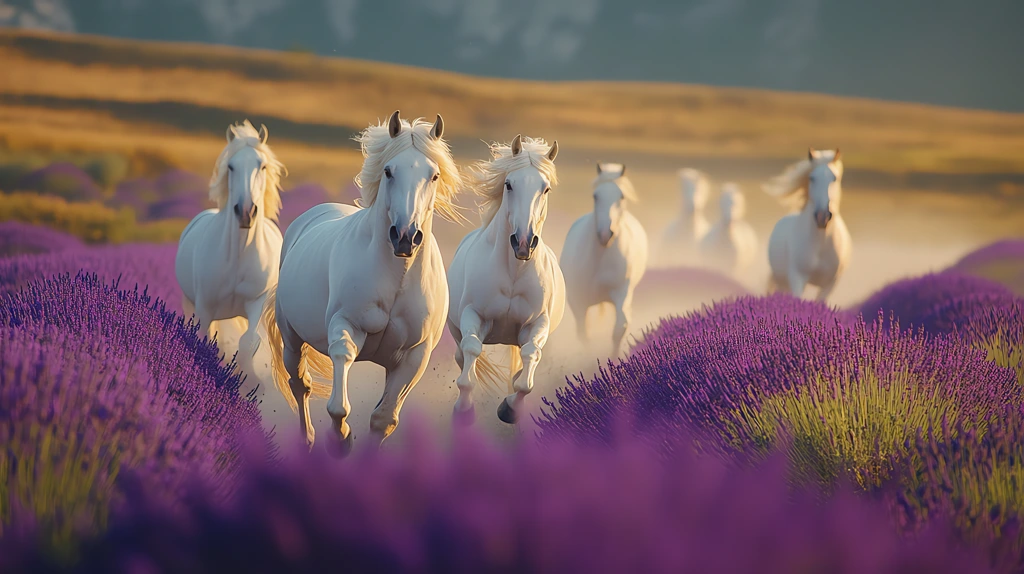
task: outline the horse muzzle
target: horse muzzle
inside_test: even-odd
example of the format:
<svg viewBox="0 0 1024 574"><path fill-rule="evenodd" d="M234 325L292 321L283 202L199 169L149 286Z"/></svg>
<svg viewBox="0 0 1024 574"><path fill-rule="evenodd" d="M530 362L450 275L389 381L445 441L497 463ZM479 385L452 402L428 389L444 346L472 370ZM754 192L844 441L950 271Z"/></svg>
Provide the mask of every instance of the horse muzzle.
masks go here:
<svg viewBox="0 0 1024 574"><path fill-rule="evenodd" d="M242 229L250 229L258 211L257 205L253 204L249 210L243 210L241 204L235 204L234 209L234 213L239 222L239 227Z"/></svg>
<svg viewBox="0 0 1024 574"><path fill-rule="evenodd" d="M524 235L521 239L518 233L510 235L510 243L517 259L523 261L531 259L534 252L539 243L539 236L531 233Z"/></svg>
<svg viewBox="0 0 1024 574"><path fill-rule="evenodd" d="M610 244L615 235L614 232L602 230L597 233L598 239L601 246L606 247Z"/></svg>
<svg viewBox="0 0 1024 574"><path fill-rule="evenodd" d="M423 233L414 226L405 227L400 231L397 226L392 225L389 231L389 236L394 249L394 256L404 258L412 257L415 251L423 243Z"/></svg>
<svg viewBox="0 0 1024 574"><path fill-rule="evenodd" d="M825 229L831 220L833 216L832 211L816 211L814 215L816 224L819 229Z"/></svg>

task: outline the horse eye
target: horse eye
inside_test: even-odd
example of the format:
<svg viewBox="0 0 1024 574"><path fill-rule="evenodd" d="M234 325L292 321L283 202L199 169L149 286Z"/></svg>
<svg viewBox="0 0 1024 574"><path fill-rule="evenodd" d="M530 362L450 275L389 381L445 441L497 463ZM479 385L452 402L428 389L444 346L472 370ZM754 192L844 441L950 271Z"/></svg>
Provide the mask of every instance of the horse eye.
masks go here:
<svg viewBox="0 0 1024 574"><path fill-rule="evenodd" d="M546 194L550 192L550 187L546 187L543 192L543 194Z"/></svg>
<svg viewBox="0 0 1024 574"><path fill-rule="evenodd" d="M263 166L262 164L260 168L261 170L262 171L266 171L267 167L265 164Z"/></svg>
<svg viewBox="0 0 1024 574"><path fill-rule="evenodd" d="M234 171L234 166L229 164L228 169L230 171Z"/></svg>
<svg viewBox="0 0 1024 574"><path fill-rule="evenodd" d="M431 180L432 182L436 182L439 178L439 174L434 174Z"/></svg>
<svg viewBox="0 0 1024 574"><path fill-rule="evenodd" d="M508 181L505 182L505 187L507 191L511 192L512 190L512 186L510 182Z"/></svg>
<svg viewBox="0 0 1024 574"><path fill-rule="evenodd" d="M392 173L390 168L389 167L385 167L384 172L385 176L389 179L393 178L392 177Z"/></svg>

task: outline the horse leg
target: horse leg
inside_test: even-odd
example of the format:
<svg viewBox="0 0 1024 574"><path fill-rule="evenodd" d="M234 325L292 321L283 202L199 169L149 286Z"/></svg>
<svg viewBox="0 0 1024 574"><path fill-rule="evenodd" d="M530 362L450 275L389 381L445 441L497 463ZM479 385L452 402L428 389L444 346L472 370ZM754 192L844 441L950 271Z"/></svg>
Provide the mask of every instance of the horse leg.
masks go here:
<svg viewBox="0 0 1024 574"><path fill-rule="evenodd" d="M297 404L300 433L305 437L308 448L312 448L315 438L315 431L310 418L309 399L312 389L312 379L302 360L302 352L303 340L278 316L278 322L279 330L282 336L283 350L283 364L289 376L289 386Z"/></svg>
<svg viewBox="0 0 1024 574"><path fill-rule="evenodd" d="M248 323L246 330L240 337L238 346L239 362L245 372L254 373L254 368L253 359L261 343L260 337L258 333L258 329L263 310L264 305L267 295L266 294L256 299L245 304L245 312Z"/></svg>
<svg viewBox="0 0 1024 574"><path fill-rule="evenodd" d="M623 349L623 342L627 333L632 314L632 288L628 285L624 287L613 291L610 296L615 307L616 316L612 339L613 347L613 356L619 356Z"/></svg>
<svg viewBox="0 0 1024 574"><path fill-rule="evenodd" d="M828 281L820 286L816 299L821 302L826 301L831 294L835 287L838 279L834 277Z"/></svg>
<svg viewBox="0 0 1024 574"><path fill-rule="evenodd" d="M356 329L338 312L331 319L328 325L328 337L329 343L328 352L333 364L333 385L331 394L328 400L327 410L333 422L334 454L344 457L351 451L354 437L346 420L351 410L348 392L348 381L350 368L355 361L366 337L365 333Z"/></svg>
<svg viewBox="0 0 1024 574"><path fill-rule="evenodd" d="M453 418L464 423L471 422L474 416L474 406L472 394L476 384L476 363L483 350L483 345L480 336L482 322L479 316L472 310L468 308L463 311L460 323L461 339L458 343L457 361L458 355L462 355L461 372L457 380L459 396L454 406Z"/></svg>
<svg viewBox="0 0 1024 574"><path fill-rule="evenodd" d="M806 288L807 279L798 272L792 270L788 272L787 281L791 292L795 297L800 298L802 297Z"/></svg>
<svg viewBox="0 0 1024 574"><path fill-rule="evenodd" d="M520 333L520 354L523 366L513 383L514 394L508 396L501 401L497 410L498 418L508 424L515 424L522 409L526 396L533 390L535 372L542 356L542 351L548 339L550 322L547 315L543 314L531 324L524 326Z"/></svg>
<svg viewBox="0 0 1024 574"><path fill-rule="evenodd" d="M410 392L425 372L430 357L429 346L422 344L407 351L399 362L387 371L384 392L378 405L371 415L370 422L370 428L373 444L379 447L383 442L396 428L399 422L399 414L405 400Z"/></svg>
<svg viewBox="0 0 1024 574"><path fill-rule="evenodd" d="M571 310L574 316L576 323L578 340L582 343L587 343L589 338L588 319L588 315L589 307L574 299L569 304Z"/></svg>
<svg viewBox="0 0 1024 574"><path fill-rule="evenodd" d="M455 341L455 347L454 358L461 374L465 364L465 356L461 347L461 343L463 338L461 330L450 321L446 321L450 333ZM453 409L453 423L459 426L469 426L475 421L475 412L472 408L466 411L461 411L457 409Z"/></svg>

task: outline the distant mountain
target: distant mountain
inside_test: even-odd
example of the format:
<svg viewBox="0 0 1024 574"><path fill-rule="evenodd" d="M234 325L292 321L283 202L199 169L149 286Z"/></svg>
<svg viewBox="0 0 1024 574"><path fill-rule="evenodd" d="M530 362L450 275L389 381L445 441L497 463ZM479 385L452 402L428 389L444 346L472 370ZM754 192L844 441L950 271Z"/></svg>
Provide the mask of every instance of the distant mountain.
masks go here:
<svg viewBox="0 0 1024 574"><path fill-rule="evenodd" d="M0 25L63 30L142 39L204 42L283 50L289 49L430 67L481 75L535 79L585 79L663 81L804 91L1024 112L1024 34L1018 29L1024 20L1024 0L898 0L409 0L51 0L0 0Z"/></svg>

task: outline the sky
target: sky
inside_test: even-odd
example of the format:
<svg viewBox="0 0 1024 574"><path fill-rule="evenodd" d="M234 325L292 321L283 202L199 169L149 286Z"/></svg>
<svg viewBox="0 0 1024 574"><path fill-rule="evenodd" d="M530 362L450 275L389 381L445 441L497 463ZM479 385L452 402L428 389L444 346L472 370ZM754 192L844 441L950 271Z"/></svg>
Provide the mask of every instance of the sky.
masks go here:
<svg viewBox="0 0 1024 574"><path fill-rule="evenodd" d="M1024 113L1024 0L675 0L0 0L0 25L61 30L141 39L204 42L282 50L296 50L429 67L487 76L552 80L620 80L677 82L815 92Z"/></svg>

